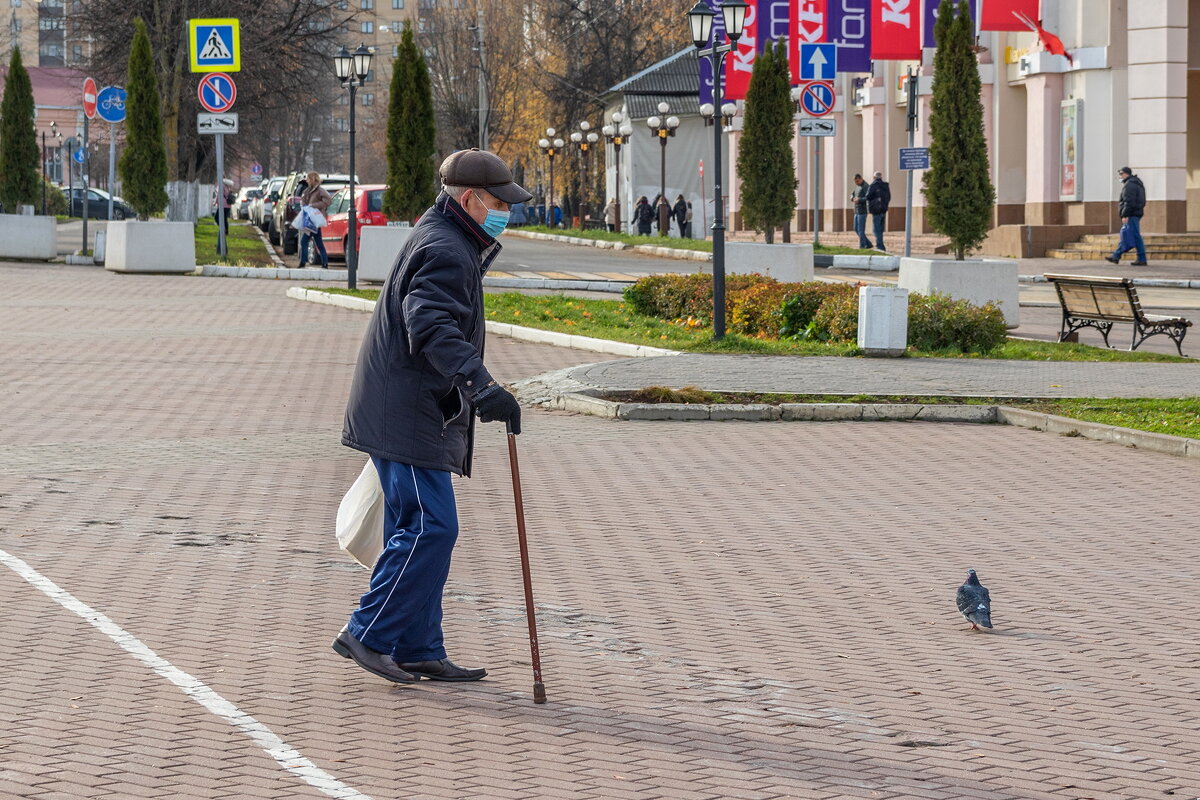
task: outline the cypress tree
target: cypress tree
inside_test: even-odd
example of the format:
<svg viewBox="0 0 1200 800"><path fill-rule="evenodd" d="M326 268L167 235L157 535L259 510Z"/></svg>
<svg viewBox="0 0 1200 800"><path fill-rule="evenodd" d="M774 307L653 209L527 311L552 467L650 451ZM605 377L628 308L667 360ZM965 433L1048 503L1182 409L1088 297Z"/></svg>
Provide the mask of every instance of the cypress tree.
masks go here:
<svg viewBox="0 0 1200 800"><path fill-rule="evenodd" d="M758 231L765 231L768 244L774 241L774 229L788 223L796 208L796 184L793 149L793 105L790 95L790 80L785 41L769 44L756 59L745 103L743 132L739 145L737 167L742 183L742 214L746 224Z"/></svg>
<svg viewBox="0 0 1200 800"><path fill-rule="evenodd" d="M933 229L949 237L956 259L963 260L967 252L977 249L987 237L992 215L995 193L990 174L981 100L981 83L973 45L973 24L966 0L956 3L945 0L940 4L935 31L936 46L930 120L930 169L923 175L923 190L926 200L926 213Z"/></svg>
<svg viewBox="0 0 1200 800"><path fill-rule="evenodd" d="M169 200L164 187L168 178L159 86L146 25L140 17L134 20L135 31L128 62L126 113L126 145L118 163L124 196L143 221L165 209Z"/></svg>
<svg viewBox="0 0 1200 800"><path fill-rule="evenodd" d="M384 195L383 212L391 220L410 220L422 214L435 200L435 143L436 129L430 79L424 57L416 46L410 25L406 24L394 64L389 97L386 152L388 187Z"/></svg>
<svg viewBox="0 0 1200 800"><path fill-rule="evenodd" d="M2 101L0 101L0 186L0 201L6 213L18 213L20 205L40 205L41 178L39 167L40 157L34 121L35 106L30 77L23 65L19 48L13 48Z"/></svg>

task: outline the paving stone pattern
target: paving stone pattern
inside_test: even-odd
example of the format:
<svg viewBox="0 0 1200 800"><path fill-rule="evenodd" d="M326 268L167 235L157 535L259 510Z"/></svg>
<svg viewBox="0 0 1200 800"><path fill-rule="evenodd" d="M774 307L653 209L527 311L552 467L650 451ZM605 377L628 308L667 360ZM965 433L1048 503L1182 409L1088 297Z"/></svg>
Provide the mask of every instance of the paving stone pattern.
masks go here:
<svg viewBox="0 0 1200 800"><path fill-rule="evenodd" d="M571 372L571 377L593 388L631 390L657 385L674 387L695 386L714 391L942 396L947 395L999 397L1200 397L1200 364L1184 363L1006 361L981 359L880 359L825 357L800 358L781 356L684 354L655 358L627 359L583 366Z"/></svg>
<svg viewBox="0 0 1200 800"><path fill-rule="evenodd" d="M1198 796L1197 641L1195 494L1200 466L1178 459L1008 427L916 423L632 423L530 410L520 448L549 704L533 706L505 440L497 425L483 427L474 479L458 483L463 528L445 603L451 656L492 671L480 684L397 687L370 677L328 649L368 576L335 548L332 514L364 458L337 444L342 408L366 315L283 298L283 284L188 277L116 276L93 268L0 266L0 358L5 366L5 423L0 428L0 544L254 717L333 776L371 798L555 799L900 798L1133 798ZM0 798L321 798L239 733L11 572L0 568ZM597 359L593 355L491 338L488 360L507 381ZM972 566L994 592L996 633L971 633L954 609L952 594Z"/></svg>

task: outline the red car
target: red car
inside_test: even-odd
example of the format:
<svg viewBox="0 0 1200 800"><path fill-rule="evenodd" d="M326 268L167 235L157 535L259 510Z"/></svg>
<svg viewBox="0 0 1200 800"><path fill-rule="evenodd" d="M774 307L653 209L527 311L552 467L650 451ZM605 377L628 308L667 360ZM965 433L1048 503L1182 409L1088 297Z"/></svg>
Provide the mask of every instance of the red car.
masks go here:
<svg viewBox="0 0 1200 800"><path fill-rule="evenodd" d="M349 188L345 187L334 195L326 214L328 224L321 230L329 257L345 257L349 231ZM361 245L361 232L363 227L386 225L388 221L382 212L383 194L387 186L366 184L354 187L357 212L358 240L355 246Z"/></svg>

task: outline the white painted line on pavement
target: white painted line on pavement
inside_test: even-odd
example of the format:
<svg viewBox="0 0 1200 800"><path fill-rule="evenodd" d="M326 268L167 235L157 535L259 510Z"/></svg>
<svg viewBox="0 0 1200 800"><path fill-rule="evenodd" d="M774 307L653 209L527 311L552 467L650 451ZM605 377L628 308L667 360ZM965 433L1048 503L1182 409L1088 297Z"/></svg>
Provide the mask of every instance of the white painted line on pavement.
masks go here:
<svg viewBox="0 0 1200 800"><path fill-rule="evenodd" d="M370 797L344 784L311 762L253 717L245 713L195 677L175 667L106 616L79 600L16 556L0 549L0 561L64 608L74 613L102 632L114 642L156 673L177 686L186 694L209 711L243 732L284 769L330 797L340 800L372 800Z"/></svg>

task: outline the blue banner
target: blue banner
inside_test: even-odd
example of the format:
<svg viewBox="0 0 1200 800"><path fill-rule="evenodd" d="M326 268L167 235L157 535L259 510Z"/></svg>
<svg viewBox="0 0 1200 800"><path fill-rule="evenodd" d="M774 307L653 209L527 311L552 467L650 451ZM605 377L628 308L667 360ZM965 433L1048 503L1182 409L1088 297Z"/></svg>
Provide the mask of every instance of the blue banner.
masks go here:
<svg viewBox="0 0 1200 800"><path fill-rule="evenodd" d="M923 0L923 47L936 47L934 29L941 0ZM975 30L978 31L978 21L979 17L978 2L971 2L970 10ZM957 6L957 0L943 0L947 2L951 2Z"/></svg>
<svg viewBox="0 0 1200 800"><path fill-rule="evenodd" d="M871 41L870 8L872 0L828 0L828 24L829 32L828 41L835 43L839 46L837 59L839 72L862 73L871 71L870 45Z"/></svg>
<svg viewBox="0 0 1200 800"><path fill-rule="evenodd" d="M713 75L712 60L702 57L699 61L699 104L713 103ZM713 9L715 15L712 27L712 39L710 46L725 44L726 38L722 15L719 6L719 0L705 0L706 4ZM725 96L725 76L723 71L722 76L722 95Z"/></svg>

